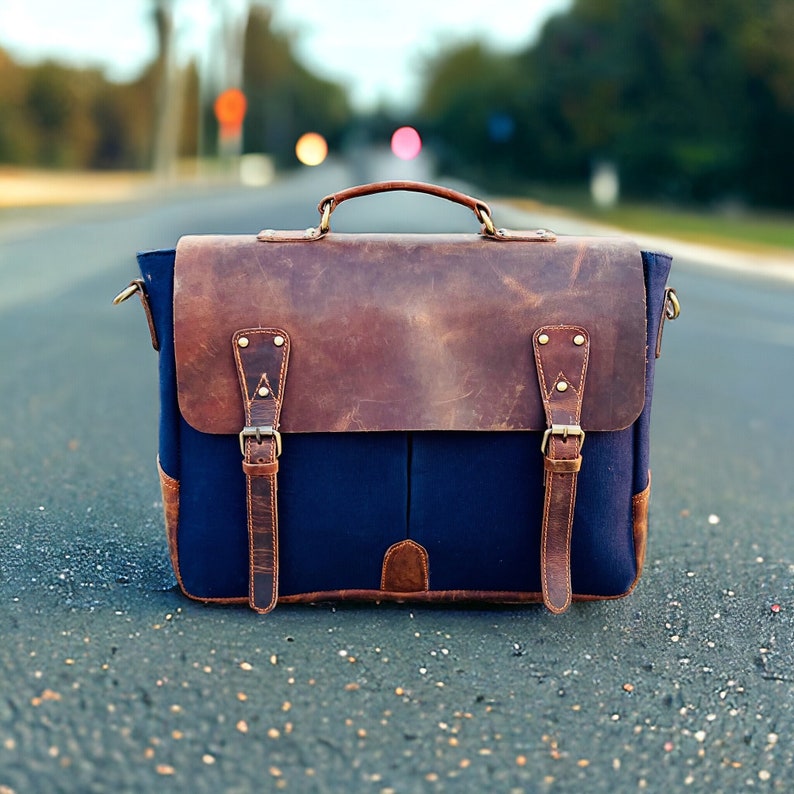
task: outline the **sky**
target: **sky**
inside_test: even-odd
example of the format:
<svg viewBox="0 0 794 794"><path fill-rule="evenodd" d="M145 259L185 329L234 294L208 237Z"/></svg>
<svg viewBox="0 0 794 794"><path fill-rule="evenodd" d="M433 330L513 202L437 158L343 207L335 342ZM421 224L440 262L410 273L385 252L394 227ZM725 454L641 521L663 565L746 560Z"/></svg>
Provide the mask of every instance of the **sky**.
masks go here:
<svg viewBox="0 0 794 794"><path fill-rule="evenodd" d="M349 0L269 0L277 29L294 33L297 57L314 72L345 85L357 110L371 110L381 102L395 108L409 107L420 85L422 64L442 46L475 37L497 50L518 51L534 39L548 16L571 6L571 0ZM151 17L152 0L0 0L0 45L16 59L28 63L48 57L83 66L100 66L111 80L133 80L155 55L155 35ZM212 23L212 9L222 3L229 10L244 11L248 0L175 0L183 58L202 48Z"/></svg>

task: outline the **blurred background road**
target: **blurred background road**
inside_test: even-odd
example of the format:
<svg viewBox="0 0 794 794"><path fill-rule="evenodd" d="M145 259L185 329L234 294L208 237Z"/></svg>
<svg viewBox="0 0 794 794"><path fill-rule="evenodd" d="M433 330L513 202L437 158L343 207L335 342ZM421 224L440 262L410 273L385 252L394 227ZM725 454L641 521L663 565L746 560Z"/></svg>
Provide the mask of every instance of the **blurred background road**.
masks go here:
<svg viewBox="0 0 794 794"><path fill-rule="evenodd" d="M451 791L550 792L791 791L794 787L794 581L791 397L794 377L794 225L790 142L794 133L792 0L701 6L602 0L513 5L491 23L478 4L456 1L454 26L446 3L382 7L382 16L352 0L343 24L307 13L303 1L205 3L121 1L90 13L76 0L67 15L44 0L0 6L0 633L0 794L31 792L418 792ZM657 372L652 429L653 492L647 570L635 594L621 602L578 605L561 619L538 607L485 609L337 605L280 608L262 620L243 608L205 607L180 597L168 562L155 464L157 410L156 359L139 306L112 307L110 300L136 273L135 251L174 245L182 233L241 233L315 225L318 199L350 184L389 178L436 180L489 200L497 225L581 234L621 231L675 256L671 283L682 297L683 317L667 329ZM334 231L475 232L470 212L430 197L404 194L352 201L333 215Z"/></svg>
<svg viewBox="0 0 794 794"><path fill-rule="evenodd" d="M792 566L789 522L794 504L789 469L788 395L792 387L792 285L676 261L672 280L682 298L686 315L666 332L654 406L652 523L647 573L636 594L620 603L582 605L560 620L540 609L468 610L402 606L280 607L264 620L241 608L209 608L178 596L167 560L156 474L156 358L138 305L110 306L110 297L135 274L134 251L173 245L182 232L254 232L263 227L303 228L314 222L318 198L351 179L348 168L332 163L259 189L215 188L127 203L32 211L0 231L0 346L2 350L0 440L0 586L4 607L0 622L0 782L14 791L268 790L277 786L296 791L376 790L630 791L641 784L667 791L690 785L729 792L750 785L788 791L792 759ZM361 200L334 214L335 230L473 231L476 222L465 209L429 198L405 194ZM578 222L547 214L526 215L497 202L495 220L520 227L575 227Z"/></svg>

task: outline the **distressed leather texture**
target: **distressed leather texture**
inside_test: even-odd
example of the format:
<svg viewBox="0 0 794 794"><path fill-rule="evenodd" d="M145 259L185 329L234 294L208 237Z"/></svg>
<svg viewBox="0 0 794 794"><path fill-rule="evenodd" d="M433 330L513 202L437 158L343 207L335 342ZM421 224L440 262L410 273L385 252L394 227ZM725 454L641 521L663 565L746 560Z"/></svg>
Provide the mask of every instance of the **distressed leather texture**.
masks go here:
<svg viewBox="0 0 794 794"><path fill-rule="evenodd" d="M170 560L180 587L183 589L179 568L178 537L180 491L179 481L171 477L163 470L158 456L157 466L161 489L166 535Z"/></svg>
<svg viewBox="0 0 794 794"><path fill-rule="evenodd" d="M531 345L532 334L542 325L571 324L587 328L591 341L591 362L581 421L585 430L616 430L630 426L640 414L645 400L646 315L642 260L638 248L628 240L605 238L560 238L555 242L498 241L475 235L346 235L333 233L308 245L291 242L260 242L253 236L189 236L181 239L177 249L174 284L174 339L179 407L188 424L203 433L236 434L245 422L230 340L237 330L258 325L283 328L291 337L290 395L281 412L283 432L349 432L409 430L544 430L546 422Z"/></svg>
<svg viewBox="0 0 794 794"><path fill-rule="evenodd" d="M429 587L429 576L428 553L421 545L410 539L406 539L392 545L387 551L384 557L381 580L381 590L388 592L400 592L407 593L427 591Z"/></svg>

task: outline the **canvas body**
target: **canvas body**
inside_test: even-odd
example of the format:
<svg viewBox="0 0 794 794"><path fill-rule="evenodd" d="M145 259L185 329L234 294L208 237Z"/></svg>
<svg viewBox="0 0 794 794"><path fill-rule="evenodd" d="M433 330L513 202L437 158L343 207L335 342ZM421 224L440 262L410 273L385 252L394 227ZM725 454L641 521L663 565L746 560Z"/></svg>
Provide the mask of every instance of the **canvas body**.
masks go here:
<svg viewBox="0 0 794 794"><path fill-rule="evenodd" d="M640 576L646 545L649 490L649 428L657 338L664 318L669 256L641 251L628 241L590 238L496 242L477 235L331 235L315 242L268 241L252 236L182 238L177 249L140 253L139 264L159 353L160 400L159 463L169 549L179 585L187 596L204 601L247 601L250 595L252 541L239 435L245 421L234 342L245 329L275 329L289 338L289 365L279 394L281 443L277 488L277 599L283 601L332 599L538 601L543 590L542 539L546 475L541 443L548 425L532 338L544 327L585 330L589 357L580 424L585 434L569 532L570 587L574 600L617 598L631 591Z"/></svg>

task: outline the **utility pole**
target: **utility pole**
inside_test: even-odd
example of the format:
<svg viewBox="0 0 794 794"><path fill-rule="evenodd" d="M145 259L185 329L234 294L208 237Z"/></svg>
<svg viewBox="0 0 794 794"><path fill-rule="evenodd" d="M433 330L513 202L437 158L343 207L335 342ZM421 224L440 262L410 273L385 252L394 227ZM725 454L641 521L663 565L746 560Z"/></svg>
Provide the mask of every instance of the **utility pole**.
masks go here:
<svg viewBox="0 0 794 794"><path fill-rule="evenodd" d="M159 83L157 92L153 152L153 169L158 178L165 181L173 178L176 168L184 93L184 71L177 62L174 16L174 0L155 0L153 13L157 34Z"/></svg>

